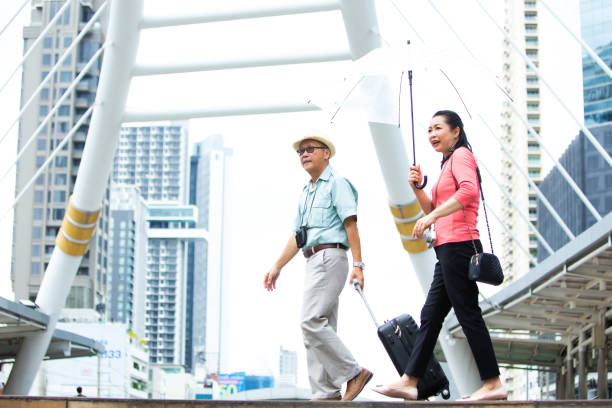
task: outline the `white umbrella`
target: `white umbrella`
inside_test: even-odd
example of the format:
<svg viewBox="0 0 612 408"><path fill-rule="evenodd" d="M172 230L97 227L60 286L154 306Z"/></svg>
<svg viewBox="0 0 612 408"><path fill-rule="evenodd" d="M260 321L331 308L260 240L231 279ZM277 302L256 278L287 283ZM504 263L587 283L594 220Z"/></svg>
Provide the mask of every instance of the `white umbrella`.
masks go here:
<svg viewBox="0 0 612 408"><path fill-rule="evenodd" d="M369 122L392 124L402 127L407 125L411 127L413 146L413 156L415 156L414 139L415 128L414 121L423 131L427 129L430 118L439 110L450 110L458 112L467 128L484 104L496 103L500 96L509 98L496 79L492 77L472 59L446 52L438 53L410 44L405 46L380 48L374 50L352 63L350 72L336 89L327 89L318 97L313 98L312 102L327 112L331 123L341 120L350 111L356 112ZM388 97L395 94L395 98ZM404 116L410 114L409 119Z"/></svg>

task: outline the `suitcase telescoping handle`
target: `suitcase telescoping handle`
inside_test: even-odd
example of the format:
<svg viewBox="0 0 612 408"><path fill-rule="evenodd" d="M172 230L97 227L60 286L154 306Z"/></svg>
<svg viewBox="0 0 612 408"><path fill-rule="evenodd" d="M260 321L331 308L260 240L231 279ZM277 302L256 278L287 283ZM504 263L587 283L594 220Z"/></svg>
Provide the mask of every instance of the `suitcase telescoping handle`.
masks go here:
<svg viewBox="0 0 612 408"><path fill-rule="evenodd" d="M366 299L361 286L358 280L354 279L352 283L355 288L356 291L358 292L362 299L371 316L374 323L376 327L376 328L380 327L373 313L371 308Z"/></svg>

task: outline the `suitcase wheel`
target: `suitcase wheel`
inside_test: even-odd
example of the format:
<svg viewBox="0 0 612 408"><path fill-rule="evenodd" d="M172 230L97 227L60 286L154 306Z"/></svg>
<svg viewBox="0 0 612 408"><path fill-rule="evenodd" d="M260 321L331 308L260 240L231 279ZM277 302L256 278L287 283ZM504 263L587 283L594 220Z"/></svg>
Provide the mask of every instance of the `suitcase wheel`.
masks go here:
<svg viewBox="0 0 612 408"><path fill-rule="evenodd" d="M448 388L446 388L442 390L441 395L443 399L448 400L450 397L450 392Z"/></svg>

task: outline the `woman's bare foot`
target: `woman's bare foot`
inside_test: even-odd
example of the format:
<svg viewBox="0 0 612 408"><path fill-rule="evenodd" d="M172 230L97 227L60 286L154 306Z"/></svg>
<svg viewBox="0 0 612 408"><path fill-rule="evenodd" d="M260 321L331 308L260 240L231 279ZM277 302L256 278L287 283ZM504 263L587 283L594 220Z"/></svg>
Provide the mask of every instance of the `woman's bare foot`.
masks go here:
<svg viewBox="0 0 612 408"><path fill-rule="evenodd" d="M374 391L386 396L393 398L402 398L406 400L417 400L418 396L417 383L419 379L404 374L399 380L388 385L378 385L371 389Z"/></svg>
<svg viewBox="0 0 612 408"><path fill-rule="evenodd" d="M491 379L485 380L482 387L473 393L469 396L463 398L459 401L467 401L490 400L506 400L508 395L507 391L501 382L500 377L495 377Z"/></svg>

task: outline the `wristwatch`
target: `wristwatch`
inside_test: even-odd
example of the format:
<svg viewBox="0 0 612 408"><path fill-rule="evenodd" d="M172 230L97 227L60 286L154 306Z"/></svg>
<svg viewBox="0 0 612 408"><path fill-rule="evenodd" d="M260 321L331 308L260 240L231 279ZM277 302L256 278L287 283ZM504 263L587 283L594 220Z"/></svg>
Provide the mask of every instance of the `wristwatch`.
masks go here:
<svg viewBox="0 0 612 408"><path fill-rule="evenodd" d="M363 271L365 268L365 264L362 262L353 262L353 267L357 267L361 269Z"/></svg>

